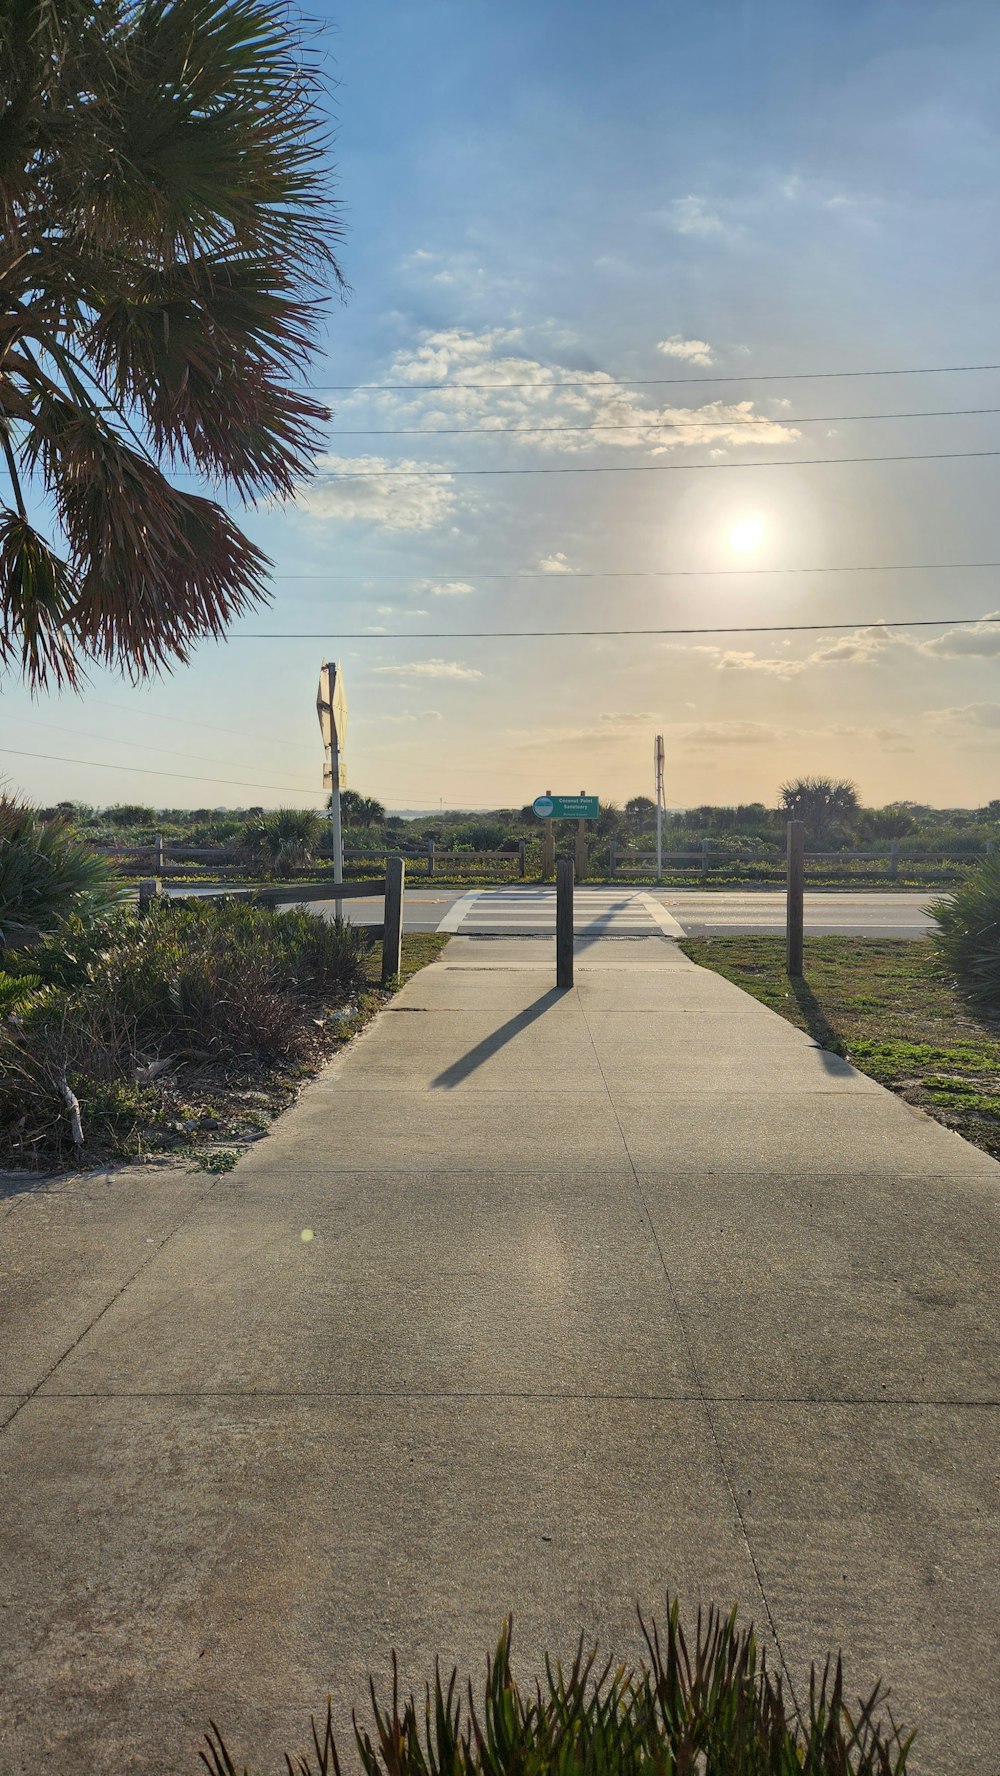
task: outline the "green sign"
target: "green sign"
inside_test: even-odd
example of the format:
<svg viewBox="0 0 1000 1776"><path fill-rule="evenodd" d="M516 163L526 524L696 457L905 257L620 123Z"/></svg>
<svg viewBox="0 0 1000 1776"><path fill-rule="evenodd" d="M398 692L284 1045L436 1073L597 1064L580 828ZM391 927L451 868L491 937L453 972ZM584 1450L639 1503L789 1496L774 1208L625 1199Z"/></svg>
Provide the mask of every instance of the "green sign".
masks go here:
<svg viewBox="0 0 1000 1776"><path fill-rule="evenodd" d="M560 796L540 795L533 803L533 810L536 816L541 819L574 820L594 820L598 818L599 810L599 801L597 796L582 795L570 796Z"/></svg>

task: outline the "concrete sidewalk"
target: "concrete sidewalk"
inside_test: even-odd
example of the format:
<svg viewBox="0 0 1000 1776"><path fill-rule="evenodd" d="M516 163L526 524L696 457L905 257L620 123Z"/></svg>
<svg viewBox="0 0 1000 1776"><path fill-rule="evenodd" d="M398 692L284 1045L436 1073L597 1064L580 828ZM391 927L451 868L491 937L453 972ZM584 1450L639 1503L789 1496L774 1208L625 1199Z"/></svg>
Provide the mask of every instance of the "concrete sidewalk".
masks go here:
<svg viewBox="0 0 1000 1776"><path fill-rule="evenodd" d="M525 1674L587 1630L610 1651L639 1652L633 1606L661 1608L664 1593L741 1605L799 1686L812 1659L841 1644L852 1686L887 1678L898 1718L921 1729L917 1771L994 1776L1000 1731L995 1676L996 1222L1000 1168L659 938L581 943L574 991L556 994L549 943L456 938L226 1179L152 1173L70 1181L0 1199L0 1739L0 1770L54 1776L194 1771L197 1741L210 1715L226 1729L237 1765L272 1770L331 1690L346 1747L350 1711L398 1647L405 1681L423 1682L437 1653L478 1670L507 1610L515 1611L515 1656Z"/></svg>

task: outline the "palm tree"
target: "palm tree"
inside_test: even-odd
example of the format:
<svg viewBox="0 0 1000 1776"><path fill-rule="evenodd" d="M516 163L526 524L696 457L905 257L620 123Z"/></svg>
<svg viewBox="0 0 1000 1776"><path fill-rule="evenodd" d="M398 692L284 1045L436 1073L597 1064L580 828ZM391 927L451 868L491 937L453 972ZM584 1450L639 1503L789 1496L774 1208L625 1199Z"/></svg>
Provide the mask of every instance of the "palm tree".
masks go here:
<svg viewBox="0 0 1000 1776"><path fill-rule="evenodd" d="M802 820L811 843L822 845L847 842L860 812L859 796L856 786L848 780L835 781L819 777L807 776L781 786L781 807L788 818Z"/></svg>
<svg viewBox="0 0 1000 1776"><path fill-rule="evenodd" d="M0 445L11 490L0 504L0 664L18 661L30 682L77 682L86 657L124 668L136 679L185 656L195 638L222 633L230 619L263 599L267 559L215 500L173 484L175 471L205 477L245 500L257 494L288 495L308 469L327 410L288 381L309 363L324 284L343 282L331 249L338 232L325 161L320 76L283 0L0 0Z"/></svg>

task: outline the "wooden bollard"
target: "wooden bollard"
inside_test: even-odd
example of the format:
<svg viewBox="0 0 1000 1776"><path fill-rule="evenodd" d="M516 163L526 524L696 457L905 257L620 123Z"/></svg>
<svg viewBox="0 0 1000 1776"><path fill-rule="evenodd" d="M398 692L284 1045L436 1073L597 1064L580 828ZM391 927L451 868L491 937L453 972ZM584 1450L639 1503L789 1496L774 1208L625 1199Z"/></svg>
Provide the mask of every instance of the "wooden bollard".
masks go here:
<svg viewBox="0 0 1000 1776"><path fill-rule="evenodd" d="M556 961L557 987L561 989L572 989L574 982L574 943L573 922L574 864L571 858L560 858L556 865Z"/></svg>
<svg viewBox="0 0 1000 1776"><path fill-rule="evenodd" d="M403 923L405 864L401 856L387 858L384 912L382 966L382 982L383 986L400 973Z"/></svg>
<svg viewBox="0 0 1000 1776"><path fill-rule="evenodd" d="M786 973L793 978L801 978L803 971L804 947L804 824L794 820L787 823L786 953Z"/></svg>

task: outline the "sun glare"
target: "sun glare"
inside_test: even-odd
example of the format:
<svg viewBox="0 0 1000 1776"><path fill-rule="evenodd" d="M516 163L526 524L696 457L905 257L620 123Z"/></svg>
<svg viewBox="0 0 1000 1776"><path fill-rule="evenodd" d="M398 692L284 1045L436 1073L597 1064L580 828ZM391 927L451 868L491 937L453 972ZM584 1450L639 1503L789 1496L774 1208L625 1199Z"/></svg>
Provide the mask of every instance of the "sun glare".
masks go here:
<svg viewBox="0 0 1000 1776"><path fill-rule="evenodd" d="M762 519L758 516L746 516L737 521L732 527L729 533L729 543L732 549L740 553L750 552L758 548L763 538L764 526Z"/></svg>

